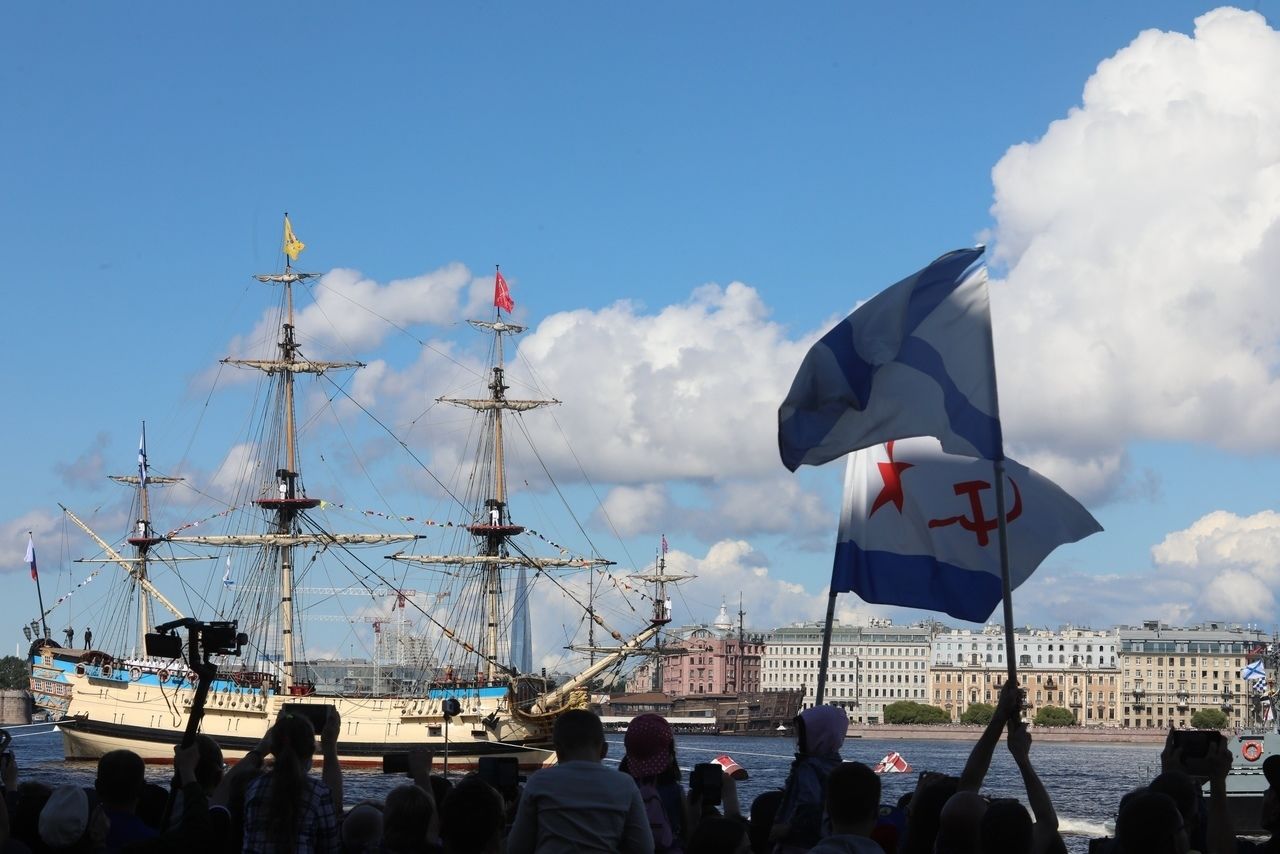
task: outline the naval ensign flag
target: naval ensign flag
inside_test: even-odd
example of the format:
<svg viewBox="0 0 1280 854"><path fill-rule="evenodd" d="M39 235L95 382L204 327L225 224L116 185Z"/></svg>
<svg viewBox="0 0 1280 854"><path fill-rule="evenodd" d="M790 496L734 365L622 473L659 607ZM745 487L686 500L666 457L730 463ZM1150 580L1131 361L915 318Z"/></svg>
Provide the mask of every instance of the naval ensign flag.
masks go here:
<svg viewBox="0 0 1280 854"><path fill-rule="evenodd" d="M921 608L976 622L985 621L1002 598L1001 570L991 461L946 454L934 438L911 438L864 449L848 457L843 505L832 577L832 592L855 592L866 602ZM1089 512L1058 486L1029 468L1005 459L1006 512L1011 589L1024 582L1053 549L1103 530Z"/></svg>
<svg viewBox="0 0 1280 854"><path fill-rule="evenodd" d="M986 269L974 266L984 251L979 247L951 252L871 298L820 339L807 354L779 411L779 448L783 463L793 472L801 465L819 465L870 445L911 436L936 436L946 451L994 460L1003 456L997 400Z"/></svg>

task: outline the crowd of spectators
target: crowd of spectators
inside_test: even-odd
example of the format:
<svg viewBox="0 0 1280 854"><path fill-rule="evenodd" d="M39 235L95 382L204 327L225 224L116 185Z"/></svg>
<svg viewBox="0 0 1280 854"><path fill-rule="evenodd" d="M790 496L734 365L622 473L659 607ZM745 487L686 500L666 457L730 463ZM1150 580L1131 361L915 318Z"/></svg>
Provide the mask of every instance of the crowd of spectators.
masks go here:
<svg viewBox="0 0 1280 854"><path fill-rule="evenodd" d="M142 759L125 749L102 756L93 788L47 785L20 777L11 753L0 758L0 854L71 852L192 852L270 854L502 854L1000 854L1058 854L1066 851L1054 807L1031 762L1031 738L1020 716L1021 694L1007 683L993 715L958 776L927 772L897 804L881 804L881 779L869 766L840 758L849 720L841 709L825 705L807 709L796 719L796 752L783 789L761 793L744 812L733 775L680 768L673 729L663 717L647 713L630 721L617 769L603 764L609 748L600 719L588 710L569 711L556 720L553 736L557 762L531 775L522 786L503 786L474 773L453 783L433 774L426 750L410 752L409 782L394 789L382 800L345 805L337 748L340 719L331 707L318 734L306 717L283 713L259 743L228 769L216 740L201 734L190 747L175 749L173 790L146 783ZM1150 784L1128 793L1118 805L1114 837L1091 842L1092 854L1227 854L1280 851L1280 757L1268 758L1261 825L1276 834L1275 841L1257 842L1236 838L1226 803L1225 780L1233 758L1223 742L1210 743L1202 756L1188 758L1171 735L1162 756L1162 771ZM983 796L983 782L1002 736L1023 780L1027 802ZM318 739L321 773L313 773Z"/></svg>

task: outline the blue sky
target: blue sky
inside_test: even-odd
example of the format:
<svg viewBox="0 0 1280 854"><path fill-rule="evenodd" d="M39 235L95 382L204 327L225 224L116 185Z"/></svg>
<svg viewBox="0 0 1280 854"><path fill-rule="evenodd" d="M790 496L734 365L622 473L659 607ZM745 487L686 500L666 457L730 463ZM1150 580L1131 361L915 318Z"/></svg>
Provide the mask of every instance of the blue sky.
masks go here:
<svg viewBox="0 0 1280 854"><path fill-rule="evenodd" d="M418 358L420 340L467 360L480 352L459 319L482 302L496 262L507 275L549 392L567 401L558 422L591 472L589 489L562 452L552 462L578 504L598 495L626 525L619 542L587 505L581 514L601 550L642 565L665 529L679 562L702 577L680 594L689 619L705 619L740 590L758 626L822 616L841 467L786 475L766 442L781 392L812 337L859 302L948 249L988 241L1005 430L1014 454L1060 482L1089 506L1107 532L1053 554L1014 602L1019 620L1039 624L1221 618L1271 624L1273 506L1276 337L1269 289L1280 264L1270 131L1280 111L1258 88L1280 65L1277 35L1263 16L1222 13L1197 32L1210 3L945 4L751 4L223 4L198 8L162 5L6 8L0 84L5 293L8 297L5 448L10 487L0 499L0 531L11 553L0 620L18 626L36 614L22 559L27 529L36 530L48 585L88 546L58 523L58 501L120 530L120 492L99 475L129 469L143 418L158 468L206 475L219 465L236 422L205 407L215 360L246 348L270 298L248 275L279 268L280 215L287 209L307 249L300 266L326 273L330 294L367 294L412 337L328 313L330 351L372 363L380 374L358 386L369 406L398 427L463 381ZM626 423L594 416L575 391L607 410L615 392L638 409ZM435 467L454 458L421 430L414 450ZM696 354L667 359L691 340Z"/></svg>

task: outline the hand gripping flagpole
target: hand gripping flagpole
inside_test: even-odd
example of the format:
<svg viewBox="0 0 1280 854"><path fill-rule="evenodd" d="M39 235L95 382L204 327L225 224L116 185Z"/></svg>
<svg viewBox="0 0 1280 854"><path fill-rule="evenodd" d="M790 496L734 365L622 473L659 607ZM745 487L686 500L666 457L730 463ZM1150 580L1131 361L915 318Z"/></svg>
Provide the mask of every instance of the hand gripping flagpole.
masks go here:
<svg viewBox="0 0 1280 854"><path fill-rule="evenodd" d="M1016 686L1018 682L1016 666L1016 653L1013 629L1013 617L1011 597L1010 565L1005 504L1005 490L1004 486L1005 474L1003 451L1000 457L993 461L996 490L998 521L998 534L1001 564L1001 575L1006 654L1008 669L1008 677Z"/></svg>
<svg viewBox="0 0 1280 854"><path fill-rule="evenodd" d="M1005 495L1005 457L1003 447L1003 438L1001 434L997 454L993 462L997 511L998 536L1001 567L1002 603L1008 678L1014 686L1018 686L1016 650L1013 628L1013 614L1011 596L1010 566ZM991 381L993 412L997 425L999 421L998 386L995 373L994 346L990 324L986 329L991 360ZM1010 721L1010 725L1020 720L1020 707Z"/></svg>

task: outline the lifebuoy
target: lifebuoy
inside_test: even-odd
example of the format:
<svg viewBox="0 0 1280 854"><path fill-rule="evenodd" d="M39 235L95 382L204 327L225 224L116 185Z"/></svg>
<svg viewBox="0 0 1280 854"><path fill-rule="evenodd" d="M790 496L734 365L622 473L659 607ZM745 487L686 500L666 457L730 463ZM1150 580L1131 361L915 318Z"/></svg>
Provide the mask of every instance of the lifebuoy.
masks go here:
<svg viewBox="0 0 1280 854"><path fill-rule="evenodd" d="M135 666L130 669L130 677L132 681L138 681L141 677L141 669Z"/></svg>
<svg viewBox="0 0 1280 854"><path fill-rule="evenodd" d="M161 669L157 675L159 680L162 684L168 681L170 677L170 672L166 669Z"/></svg>
<svg viewBox="0 0 1280 854"><path fill-rule="evenodd" d="M1252 762L1257 761L1261 756L1263 752L1261 743L1257 741L1247 741L1242 748L1242 755L1245 760Z"/></svg>

